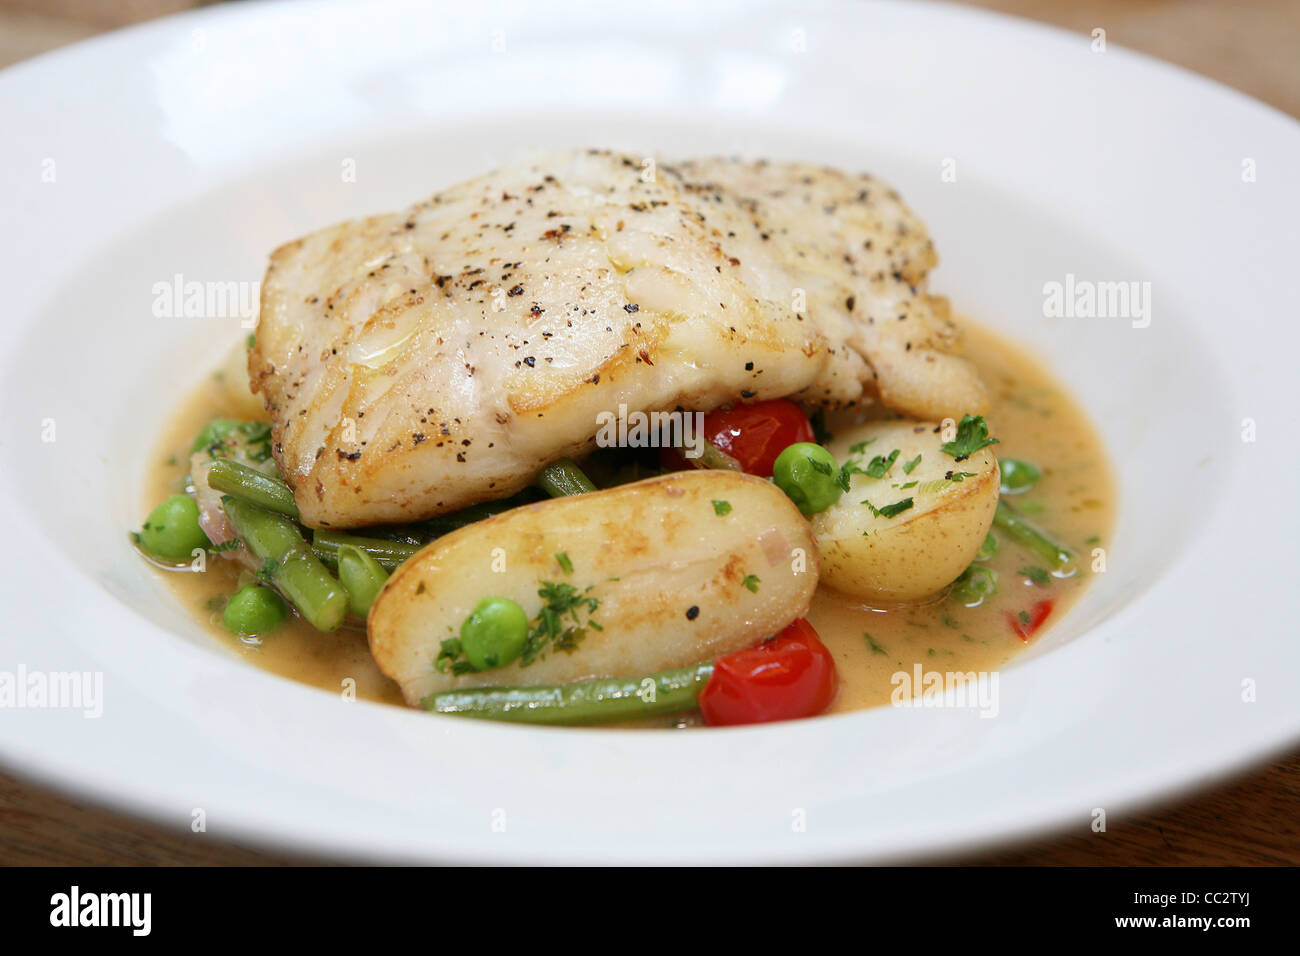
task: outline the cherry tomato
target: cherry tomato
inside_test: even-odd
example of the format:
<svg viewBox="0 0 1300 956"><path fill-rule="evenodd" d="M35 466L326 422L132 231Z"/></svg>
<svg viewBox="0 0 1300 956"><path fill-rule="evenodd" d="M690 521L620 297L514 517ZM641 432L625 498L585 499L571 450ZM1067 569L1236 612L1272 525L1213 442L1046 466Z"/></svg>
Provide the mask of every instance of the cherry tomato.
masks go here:
<svg viewBox="0 0 1300 956"><path fill-rule="evenodd" d="M1029 612L1021 612L1026 614L1028 620L1024 620L1020 616L1009 611L1005 613L1008 624L1022 640L1027 643L1035 632L1051 613L1054 607L1054 601L1050 600L1037 602Z"/></svg>
<svg viewBox="0 0 1300 956"><path fill-rule="evenodd" d="M811 625L799 618L774 637L757 646L716 659L712 676L699 696L699 705L709 725L735 725L801 718L819 714L831 704L838 689L838 678L833 658Z"/></svg>
<svg viewBox="0 0 1300 956"><path fill-rule="evenodd" d="M814 442L814 433L808 418L796 403L787 399L776 399L749 404L742 404L709 413L704 417L704 436L719 449L738 460L745 473L771 478L775 459L787 447L798 442ZM677 449L665 449L660 459L664 467L679 470L690 466Z"/></svg>

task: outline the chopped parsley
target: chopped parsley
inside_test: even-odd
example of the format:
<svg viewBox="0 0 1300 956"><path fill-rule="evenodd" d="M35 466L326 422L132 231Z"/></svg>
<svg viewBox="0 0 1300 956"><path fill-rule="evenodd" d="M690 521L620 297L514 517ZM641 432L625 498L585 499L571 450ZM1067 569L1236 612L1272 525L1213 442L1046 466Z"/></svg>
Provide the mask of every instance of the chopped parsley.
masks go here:
<svg viewBox="0 0 1300 956"><path fill-rule="evenodd" d="M913 498L909 497L892 504L879 508L875 507L868 499L861 502L869 508L874 516L887 518L891 518L912 508L914 504Z"/></svg>
<svg viewBox="0 0 1300 956"><path fill-rule="evenodd" d="M887 651L868 633L864 632L864 639L868 645L872 653L887 655Z"/></svg>
<svg viewBox="0 0 1300 956"><path fill-rule="evenodd" d="M988 437L988 427L983 417L966 414L958 425L956 437L954 441L944 443L941 447L941 451L959 461L965 460L978 451L987 446L998 443L998 439Z"/></svg>
<svg viewBox="0 0 1300 956"><path fill-rule="evenodd" d="M851 455L858 455L862 454L867 446L877 440L877 439L873 437L851 445L849 450Z"/></svg>
<svg viewBox="0 0 1300 956"><path fill-rule="evenodd" d="M842 491L847 492L851 490L851 475L855 473L862 473L860 468L853 462L850 461L845 463L836 476L835 481Z"/></svg>
<svg viewBox="0 0 1300 956"><path fill-rule="evenodd" d="M449 668L452 674L457 676L478 670L464 656L463 644L460 638L454 637L442 640L439 652L435 661L435 668L441 673L447 673Z"/></svg>
<svg viewBox="0 0 1300 956"><path fill-rule="evenodd" d="M261 463L271 458L271 426L263 422L239 422L223 419L215 419L207 424L197 435L190 452L206 451L212 458L243 458L254 463Z"/></svg>
<svg viewBox="0 0 1300 956"><path fill-rule="evenodd" d="M753 574L747 574L742 581L742 585L753 593L757 593L759 589L760 579L759 577Z"/></svg>
<svg viewBox="0 0 1300 956"><path fill-rule="evenodd" d="M910 475L913 470L918 466L922 459L922 454L917 454L914 458L904 464L903 469L904 473Z"/></svg>
<svg viewBox="0 0 1300 956"><path fill-rule="evenodd" d="M555 554L555 558L562 569L566 574L572 574L573 570L573 565L571 560L568 556L566 552L560 552Z"/></svg>
<svg viewBox="0 0 1300 956"><path fill-rule="evenodd" d="M571 653L576 650L588 626L595 630L603 629L591 618L599 606L598 600L586 594L591 588L581 591L569 584L542 581L538 593L545 603L532 623L520 657L520 667L526 667L544 655L548 648ZM583 621L579 614L585 607L587 620Z"/></svg>
<svg viewBox="0 0 1300 956"><path fill-rule="evenodd" d="M878 479L882 479L896 461L900 454L900 449L895 449L890 452L888 456L875 456L864 471L870 477Z"/></svg>
<svg viewBox="0 0 1300 956"><path fill-rule="evenodd" d="M732 507L728 501L724 500L713 500L712 505L716 516L725 516L731 512Z"/></svg>

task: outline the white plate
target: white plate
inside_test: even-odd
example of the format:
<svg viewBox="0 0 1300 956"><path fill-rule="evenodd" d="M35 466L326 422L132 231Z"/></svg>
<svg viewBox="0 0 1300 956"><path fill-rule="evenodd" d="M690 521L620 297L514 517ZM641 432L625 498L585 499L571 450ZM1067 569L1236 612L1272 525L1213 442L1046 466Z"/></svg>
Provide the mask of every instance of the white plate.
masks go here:
<svg viewBox="0 0 1300 956"><path fill-rule="evenodd" d="M1014 20L932 5L535 5L474 2L435 11L419 4L233 4L143 26L27 63L0 75L5 214L0 509L6 626L0 634L0 672L103 672L103 717L34 707L0 709L0 755L9 770L184 828L203 810L207 833L335 855L422 861L803 861L900 859L1061 825L1086 833L1096 807L1111 813L1263 757L1300 737L1300 647L1293 608L1299 540L1295 379L1300 137L1295 122L1228 90L1133 54ZM1001 676L1001 716L988 721L969 711L887 709L777 726L674 734L522 728L456 721L342 699L264 674L215 647L125 543L125 529L138 525L145 460L170 409L239 333L238 320L154 317L155 282L257 282L275 244L344 217L395 208L529 148L605 144L663 157L726 150L873 170L894 182L932 228L943 262L933 281L965 311L1030 343L1072 388L1104 431L1122 482L1121 513L1106 572L1042 643ZM1152 322L1044 318L1043 285L1066 278L1151 283ZM1256 422L1257 441L1243 442L1243 419Z"/></svg>

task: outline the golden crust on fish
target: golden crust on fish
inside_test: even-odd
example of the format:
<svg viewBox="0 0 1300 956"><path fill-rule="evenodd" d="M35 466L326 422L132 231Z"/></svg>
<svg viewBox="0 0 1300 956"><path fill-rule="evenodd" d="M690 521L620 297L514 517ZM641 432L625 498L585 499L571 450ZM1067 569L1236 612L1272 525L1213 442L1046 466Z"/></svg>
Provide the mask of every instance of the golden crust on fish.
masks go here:
<svg viewBox="0 0 1300 956"><path fill-rule="evenodd" d="M250 380L272 416L276 459L308 525L343 527L420 519L519 491L546 463L591 448L599 414L626 404L631 411L708 410L728 403L788 396L810 405L840 407L877 399L909 416L934 419L982 410L984 390L971 366L948 353L953 335L943 302L925 294L925 276L936 260L925 228L890 189L873 179L805 165L721 160L645 165L639 157L579 150L519 164L449 188L401 213L336 224L275 251L263 288L261 319L249 358Z"/></svg>

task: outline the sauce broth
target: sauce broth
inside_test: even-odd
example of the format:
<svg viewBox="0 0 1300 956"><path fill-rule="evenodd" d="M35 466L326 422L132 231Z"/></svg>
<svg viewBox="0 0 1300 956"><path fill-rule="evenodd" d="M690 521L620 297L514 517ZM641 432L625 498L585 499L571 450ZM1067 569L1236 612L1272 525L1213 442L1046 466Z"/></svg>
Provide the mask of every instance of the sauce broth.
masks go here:
<svg viewBox="0 0 1300 956"><path fill-rule="evenodd" d="M993 672L1027 646L1006 620L1044 600L1054 601L1052 614L1033 636L1035 640L1066 614L1090 579L1087 556L1093 547L1107 546L1115 515L1115 487L1103 446L1083 411L1034 359L1002 337L968 321L962 323L964 352L979 368L991 393L987 418L999 458L1021 458L1039 465L1043 476L1030 491L1008 498L1018 510L1080 555L1079 572L1069 579L1053 578L1048 586L1033 583L1017 571L1041 562L994 531L1001 548L985 565L998 573L998 592L978 608L967 608L948 598L924 607L873 609L821 587L807 616L835 658L842 685L831 714L887 704L895 690L892 675L919 665L927 672ZM358 698L404 706L398 686L381 673L370 656L363 627L358 622L331 634L320 633L296 616L267 637L242 639L221 626L223 601L237 589L241 568L232 561L212 555L205 573L163 571L174 593L228 650L275 674L336 693L353 690ZM216 372L191 395L167 426L146 484L142 515L185 484L192 438L213 417L247 418L247 402L233 399L224 372ZM688 726L699 722L694 715L617 726Z"/></svg>

